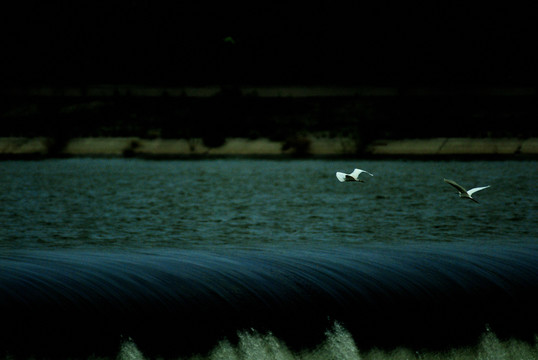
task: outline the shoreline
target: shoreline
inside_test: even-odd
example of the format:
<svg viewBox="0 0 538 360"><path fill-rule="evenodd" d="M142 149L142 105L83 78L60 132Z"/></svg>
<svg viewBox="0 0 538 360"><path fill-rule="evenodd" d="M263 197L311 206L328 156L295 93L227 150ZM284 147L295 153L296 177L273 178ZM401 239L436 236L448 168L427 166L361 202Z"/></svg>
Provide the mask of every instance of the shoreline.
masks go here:
<svg viewBox="0 0 538 360"><path fill-rule="evenodd" d="M280 141L274 141L264 138L253 139L237 138L227 138L223 145L218 147L207 147L200 138L188 139L144 139L133 137L72 138L60 145L52 139L43 137L34 138L14 137L0 137L0 157L4 159L23 158L80 157L115 157L170 158L251 157L368 157L374 158L393 157L475 157L538 158L538 138L519 139L515 138L456 138L446 137L421 139L375 140L363 147L362 151L358 152L356 142L350 138L334 138L307 136L291 143Z"/></svg>

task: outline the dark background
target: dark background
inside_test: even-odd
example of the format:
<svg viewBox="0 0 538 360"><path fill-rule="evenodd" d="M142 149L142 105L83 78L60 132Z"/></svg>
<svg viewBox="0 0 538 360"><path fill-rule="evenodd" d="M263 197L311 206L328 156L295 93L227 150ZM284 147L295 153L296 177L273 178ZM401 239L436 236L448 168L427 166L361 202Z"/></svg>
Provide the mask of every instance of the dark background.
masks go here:
<svg viewBox="0 0 538 360"><path fill-rule="evenodd" d="M532 7L511 2L480 4L473 2L402 2L392 5L382 2L352 2L346 5L332 2L312 2L305 4L282 2L245 2L239 6L232 2L168 2L132 0L105 2L83 1L18 1L2 6L2 82L11 84L32 83L60 84L119 83L182 85L219 84L228 81L242 84L261 85L301 84L306 85L347 84L431 85L446 86L455 84L502 85L522 85L535 86L537 82L537 44L538 16Z"/></svg>
<svg viewBox="0 0 538 360"><path fill-rule="evenodd" d="M384 2L312 2L305 4L282 2L167 2L122 0L108 2L78 1L21 1L4 4L0 13L1 38L2 136L43 135L59 137L124 135L174 137L207 136L209 132L225 136L264 136L281 139L309 131L328 131L332 134L360 133L365 139L379 137L467 136L537 136L536 122L537 114L538 14L533 7L510 2L500 4L417 2L400 2L395 5ZM241 89L246 86L263 87L297 86L304 89L314 86L327 90L319 96L275 97L246 96ZM132 95L129 85L163 89L178 87L216 86L222 90L207 98L172 96L165 90L152 97ZM397 96L354 95L334 97L329 89L336 87L389 87ZM127 87L126 95L116 89L113 96L88 95L87 88L102 84ZM81 96L66 96L65 87L81 88ZM40 87L56 89L44 96L28 90Z"/></svg>

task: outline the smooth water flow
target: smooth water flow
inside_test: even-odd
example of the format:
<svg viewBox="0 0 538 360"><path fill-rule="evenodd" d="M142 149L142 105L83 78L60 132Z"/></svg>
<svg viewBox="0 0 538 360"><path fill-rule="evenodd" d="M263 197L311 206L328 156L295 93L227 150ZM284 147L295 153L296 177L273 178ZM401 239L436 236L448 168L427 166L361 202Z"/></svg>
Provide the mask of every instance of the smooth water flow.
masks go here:
<svg viewBox="0 0 538 360"><path fill-rule="evenodd" d="M489 325L498 336L532 339L537 329L538 277L538 245L523 244L517 247L432 244L426 247L415 244L314 249L282 250L269 247L257 250L239 250L220 253L195 250L156 250L149 252L111 252L107 253L69 250L14 252L0 259L3 270L0 305L10 311L4 314L2 339L9 352L33 355L32 351L45 352L50 349L52 356L75 354L113 353L121 336L132 339L145 354L169 356L205 352L223 339L236 340L236 332L254 329L263 333L270 332L295 350L314 348L336 321L344 326L361 349L402 347L440 349L473 344Z"/></svg>

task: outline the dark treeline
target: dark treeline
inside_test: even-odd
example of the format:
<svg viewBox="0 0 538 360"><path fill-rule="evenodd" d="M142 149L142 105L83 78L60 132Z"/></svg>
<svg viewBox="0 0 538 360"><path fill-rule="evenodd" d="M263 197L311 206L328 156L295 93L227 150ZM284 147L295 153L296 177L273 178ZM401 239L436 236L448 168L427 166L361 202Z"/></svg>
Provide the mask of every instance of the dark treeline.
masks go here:
<svg viewBox="0 0 538 360"><path fill-rule="evenodd" d="M149 97L128 96L86 96L76 97L54 96L5 96L0 112L3 125L0 129L0 136L17 136L30 137L43 136L61 140L77 137L114 137L167 138L203 138L207 146L220 146L226 137L265 138L281 141L297 138L310 134L332 137L352 137L365 144L374 139L422 138L447 136L460 137L527 137L538 136L538 103L535 95L447 95L424 94L420 95L369 96L268 97L246 95L233 91L222 91L211 97L173 96L166 95Z"/></svg>

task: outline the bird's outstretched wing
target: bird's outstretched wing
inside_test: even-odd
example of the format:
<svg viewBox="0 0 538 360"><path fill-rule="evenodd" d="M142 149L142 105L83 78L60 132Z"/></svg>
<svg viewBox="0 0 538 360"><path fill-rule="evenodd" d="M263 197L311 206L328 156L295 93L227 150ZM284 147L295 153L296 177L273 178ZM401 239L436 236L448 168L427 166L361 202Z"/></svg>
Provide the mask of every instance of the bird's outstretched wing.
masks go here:
<svg viewBox="0 0 538 360"><path fill-rule="evenodd" d="M336 176L339 181L342 182L346 181L346 176L348 175L342 172L336 172Z"/></svg>
<svg viewBox="0 0 538 360"><path fill-rule="evenodd" d="M365 170L359 169L356 168L351 174L347 174L342 172L336 172L336 176L340 182L349 181L358 181L362 182L362 180L358 180L359 175L364 172L365 173L369 174L370 176L374 176L374 175Z"/></svg>
<svg viewBox="0 0 538 360"><path fill-rule="evenodd" d="M451 185L455 188L461 193L467 193L466 189L452 180L446 179L444 179L445 182Z"/></svg>
<svg viewBox="0 0 538 360"><path fill-rule="evenodd" d="M471 195L476 192L484 189L490 187L490 185L482 187L479 187L473 188L467 191L468 194Z"/></svg>
<svg viewBox="0 0 538 360"><path fill-rule="evenodd" d="M361 169L357 169L357 167L350 175L354 177L358 177L360 174L364 172L365 173L371 175L369 176L373 176L373 174L372 174L367 171Z"/></svg>

